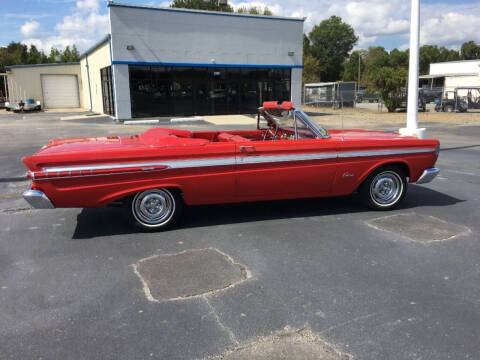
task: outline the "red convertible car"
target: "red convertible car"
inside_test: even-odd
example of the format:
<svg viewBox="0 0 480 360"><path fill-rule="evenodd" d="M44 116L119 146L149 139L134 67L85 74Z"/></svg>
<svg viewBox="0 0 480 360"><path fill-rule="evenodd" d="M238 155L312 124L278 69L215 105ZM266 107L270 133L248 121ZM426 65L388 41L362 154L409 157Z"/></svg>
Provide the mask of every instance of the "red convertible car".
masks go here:
<svg viewBox="0 0 480 360"><path fill-rule="evenodd" d="M232 131L192 131L163 128L152 128L138 135L88 138L55 139L34 155L22 158L33 186L22 195L34 208L98 207L121 203L126 205L133 221L140 227L148 230L163 229L173 224L179 217L184 204L193 205L346 195L358 191L366 205L373 209L386 210L396 207L405 196L408 182L425 183L431 181L439 172L434 166L439 152L439 142L435 140L422 140L389 132L357 130L326 130L313 121L302 111L294 108L291 102L267 102L259 109L257 129Z"/></svg>

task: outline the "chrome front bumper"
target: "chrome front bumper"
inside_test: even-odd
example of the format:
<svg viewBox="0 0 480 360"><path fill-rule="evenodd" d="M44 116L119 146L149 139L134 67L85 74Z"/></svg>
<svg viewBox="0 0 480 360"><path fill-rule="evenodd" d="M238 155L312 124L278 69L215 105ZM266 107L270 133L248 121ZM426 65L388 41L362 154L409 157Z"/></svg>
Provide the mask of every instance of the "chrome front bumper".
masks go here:
<svg viewBox="0 0 480 360"><path fill-rule="evenodd" d="M26 190L22 195L25 200L34 208L39 209L51 209L55 208L55 207L50 200L42 191L36 190Z"/></svg>
<svg viewBox="0 0 480 360"><path fill-rule="evenodd" d="M419 184L423 184L431 182L439 173L439 169L437 168L428 168L430 169L426 169L417 181L416 183Z"/></svg>

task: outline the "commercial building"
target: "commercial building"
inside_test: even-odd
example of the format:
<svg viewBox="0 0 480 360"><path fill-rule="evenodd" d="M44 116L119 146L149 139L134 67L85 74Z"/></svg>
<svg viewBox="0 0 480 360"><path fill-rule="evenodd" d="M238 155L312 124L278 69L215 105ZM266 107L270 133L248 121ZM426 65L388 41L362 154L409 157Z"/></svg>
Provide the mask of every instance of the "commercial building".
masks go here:
<svg viewBox="0 0 480 360"><path fill-rule="evenodd" d="M424 75L420 76L420 86L424 88L443 88L444 92L452 91L458 87L476 87L480 86L480 60L465 60L461 61L455 61L430 64L430 68L429 75Z"/></svg>
<svg viewBox="0 0 480 360"><path fill-rule="evenodd" d="M72 64L77 80L77 97L79 106L101 113L109 114L119 119L159 116L185 116L194 115L251 113L266 100L290 100L299 105L301 101L303 18L294 18L214 12L133 5L113 2L109 2L110 34L83 54L79 64ZM24 71L25 67L9 67L9 87L24 89L25 97L31 81L37 81L40 87L30 96L40 100L48 108L51 104L41 79L52 77L41 66L33 67L38 81L20 77L17 73ZM62 72L67 66L50 66L49 70Z"/></svg>
<svg viewBox="0 0 480 360"><path fill-rule="evenodd" d="M8 99L11 103L32 98L30 99L40 100L43 107L48 108L75 108L84 107L82 95L79 89L82 89L84 85L80 73L80 66L78 62L75 63L41 64L35 65L27 65L7 66L6 70L8 90Z"/></svg>

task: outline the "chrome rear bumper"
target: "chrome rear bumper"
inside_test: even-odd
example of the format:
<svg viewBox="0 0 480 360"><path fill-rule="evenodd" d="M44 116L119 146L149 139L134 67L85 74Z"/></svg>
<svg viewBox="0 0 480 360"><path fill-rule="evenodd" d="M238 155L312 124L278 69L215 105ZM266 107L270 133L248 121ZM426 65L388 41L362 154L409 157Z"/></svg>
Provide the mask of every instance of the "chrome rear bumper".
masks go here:
<svg viewBox="0 0 480 360"><path fill-rule="evenodd" d="M55 208L55 207L50 200L42 191L36 190L26 190L22 195L25 200L34 208L39 209L51 209Z"/></svg>
<svg viewBox="0 0 480 360"><path fill-rule="evenodd" d="M430 169L426 169L417 181L416 183L419 184L423 184L431 182L439 173L439 169L437 168L428 168Z"/></svg>

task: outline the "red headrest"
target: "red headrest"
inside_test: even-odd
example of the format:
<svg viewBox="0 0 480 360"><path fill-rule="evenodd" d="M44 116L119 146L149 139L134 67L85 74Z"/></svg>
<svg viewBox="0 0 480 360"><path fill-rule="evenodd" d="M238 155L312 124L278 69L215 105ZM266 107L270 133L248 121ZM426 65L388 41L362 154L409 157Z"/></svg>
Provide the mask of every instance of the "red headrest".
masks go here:
<svg viewBox="0 0 480 360"><path fill-rule="evenodd" d="M276 101L268 101L263 103L263 108L266 109L275 109L292 110L293 108L293 102L285 101L284 101L280 104Z"/></svg>

